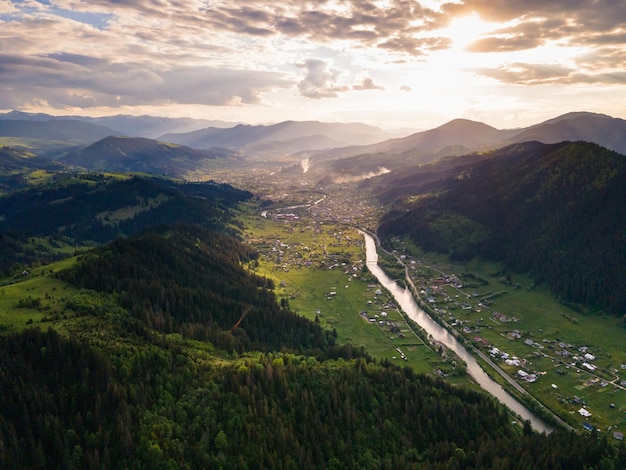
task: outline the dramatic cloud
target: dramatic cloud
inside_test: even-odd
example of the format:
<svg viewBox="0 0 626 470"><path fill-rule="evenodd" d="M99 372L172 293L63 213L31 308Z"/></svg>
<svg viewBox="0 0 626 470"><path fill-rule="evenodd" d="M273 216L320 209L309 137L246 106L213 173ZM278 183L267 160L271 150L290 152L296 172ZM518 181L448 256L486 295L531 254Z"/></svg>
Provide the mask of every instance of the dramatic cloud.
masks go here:
<svg viewBox="0 0 626 470"><path fill-rule="evenodd" d="M151 67L146 64L134 63L114 63L103 59L69 54L52 54L44 57L26 57L11 55L0 55L0 107L10 107L22 100L29 100L36 96L38 100L60 107L74 106L87 107L103 106L114 107L144 104L173 103L215 105L233 105L260 102L260 93L275 88L285 87L290 84L280 74L245 70L190 66L164 70L155 65Z"/></svg>
<svg viewBox="0 0 626 470"><path fill-rule="evenodd" d="M626 28L626 2L610 0L557 0L553 1L537 0L465 0L461 3L445 3L441 10L452 16L475 13L485 20L502 23L514 23L509 28L501 30L495 37L513 40L517 47L526 47L531 48L549 41L562 41L570 46L575 46L587 43L591 37L596 45L620 36L621 44L624 44L624 32ZM476 47L482 51L488 50L485 43ZM495 40L488 44L496 45Z"/></svg>
<svg viewBox="0 0 626 470"><path fill-rule="evenodd" d="M574 70L560 65L514 63L492 69L487 69L477 70L480 74L508 83L531 85L554 83L569 79Z"/></svg>
<svg viewBox="0 0 626 470"><path fill-rule="evenodd" d="M77 112L77 108L89 108L95 113L145 108L174 112L215 113L266 122L271 119L325 116L340 116L348 120L363 119L362 109L401 119L438 115L456 117L467 111L484 116L506 100L517 117L539 100L544 107L551 97L538 91L557 86L570 87L569 98L586 95L579 102L594 105L594 111L609 112L606 106L626 110L626 98L606 100L606 96L616 97L626 83L626 2L611 0L285 0L277 3L264 0L55 0L49 2L26 0L19 2L0 2L0 109L12 109ZM275 117L275 108L288 115ZM561 103L554 103L555 110L562 111Z"/></svg>
<svg viewBox="0 0 626 470"><path fill-rule="evenodd" d="M393 52L402 52L412 55L419 55L442 46L442 41L433 41L428 34L447 21L442 13L421 6L419 2L408 0L390 0L386 2L350 1L341 3L323 0L314 4L297 0L290 0L277 4L273 3L251 2L247 0L233 0L207 8L207 22L213 29L235 33L260 36L282 35L292 37L300 37L319 42L336 41L347 41L363 47L377 47Z"/></svg>

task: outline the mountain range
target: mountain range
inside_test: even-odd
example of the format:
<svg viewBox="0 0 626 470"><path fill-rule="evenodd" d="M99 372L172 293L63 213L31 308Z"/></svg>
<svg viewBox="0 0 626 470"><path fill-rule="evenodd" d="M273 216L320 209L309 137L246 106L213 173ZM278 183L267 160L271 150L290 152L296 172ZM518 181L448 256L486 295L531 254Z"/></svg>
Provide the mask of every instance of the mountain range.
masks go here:
<svg viewBox="0 0 626 470"><path fill-rule="evenodd" d="M36 120L12 120L6 119L0 121L0 137L8 137L28 139L35 139L45 141L60 141L65 143L65 145L83 145L92 143L110 135L120 134L110 128L81 121L63 119L42 121Z"/></svg>
<svg viewBox="0 0 626 470"><path fill-rule="evenodd" d="M100 117L74 116L55 116L43 113L27 113L13 110L7 113L0 113L0 121L13 120L43 122L55 120L63 120L80 121L108 128L112 130L111 134L151 138L155 138L163 134L174 132L182 133L208 127L224 128L233 126L239 123L216 120L184 118L173 118L144 115L139 116L125 115L104 116Z"/></svg>
<svg viewBox="0 0 626 470"><path fill-rule="evenodd" d="M224 147L244 152L249 155L275 153L281 154L348 146L358 143L374 143L389 137L389 133L376 127L358 123L326 123L315 121L285 121L273 125L261 126L240 125L227 129L208 128L184 134L164 134L158 139L197 148Z"/></svg>
<svg viewBox="0 0 626 470"><path fill-rule="evenodd" d="M593 142L620 153L626 153L626 120L611 117L606 115L586 112L574 112L525 128L500 130L482 123L465 119L456 119L436 128L412 134L406 137L393 139L373 144L335 149L314 154L314 159L335 159L353 156L385 153L410 157L411 163L424 163L436 160L445 156L460 155L479 150L489 150L515 143L530 141L537 141L545 143L555 143L567 140Z"/></svg>
<svg viewBox="0 0 626 470"><path fill-rule="evenodd" d="M389 132L376 127L358 123L335 123L287 121L267 126L239 124L228 128L208 127L184 133L170 132L160 135L158 140L134 137L122 140L122 133L110 128L79 120L47 119L49 115L35 115L13 112L0 116L0 142L14 147L20 145L41 156L90 169L121 171L144 171L183 177L203 169L207 159L238 154L244 158L276 162L286 157L293 161L309 158L310 177L317 177L321 181L343 181L346 177L353 179L362 174L378 174L382 169L392 171L438 160L445 157L492 150L516 143L531 141L554 143L565 141L587 141L626 154L626 120L588 112L569 113L526 128L512 129L497 129L484 123L463 119L456 119L435 128L401 137L388 138ZM153 122L152 133L169 125L183 125L177 119L119 116L102 118L103 122L136 122Z"/></svg>
<svg viewBox="0 0 626 470"><path fill-rule="evenodd" d="M62 162L70 165L79 166L91 170L101 170L125 172L141 172L155 174L166 174L170 176L184 176L203 167L207 161L228 156L233 153L223 149L198 150L180 145L166 143L151 139L137 137L131 138L115 136L109 136L87 147L70 153L60 158Z"/></svg>

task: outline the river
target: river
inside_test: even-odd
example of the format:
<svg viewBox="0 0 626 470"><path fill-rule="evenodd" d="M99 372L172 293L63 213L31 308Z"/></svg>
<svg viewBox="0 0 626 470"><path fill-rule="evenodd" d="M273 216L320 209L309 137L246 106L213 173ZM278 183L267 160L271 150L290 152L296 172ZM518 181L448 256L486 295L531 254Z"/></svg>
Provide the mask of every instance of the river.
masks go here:
<svg viewBox="0 0 626 470"><path fill-rule="evenodd" d="M378 258L375 239L370 235L362 231L366 245L366 258L368 268L378 280L394 297L402 310L414 321L435 339L456 353L460 359L466 363L468 374L486 391L491 394L515 414L520 416L525 420L529 420L532 426L536 431L550 433L555 429L530 411L507 392L482 369L476 360L457 340L454 335L437 323L418 306L409 288L401 288L395 281L391 280L377 264Z"/></svg>

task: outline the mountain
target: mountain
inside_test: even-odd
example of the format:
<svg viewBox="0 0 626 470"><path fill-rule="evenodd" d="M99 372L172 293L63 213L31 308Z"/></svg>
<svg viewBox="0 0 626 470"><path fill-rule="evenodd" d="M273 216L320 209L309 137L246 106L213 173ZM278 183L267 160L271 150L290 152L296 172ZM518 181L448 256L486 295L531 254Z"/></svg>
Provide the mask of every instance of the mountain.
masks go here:
<svg viewBox="0 0 626 470"><path fill-rule="evenodd" d="M40 113L28 113L17 111L12 111L7 113L0 113L0 120L48 121L53 120L75 120L106 127L114 130L113 134L140 137L155 138L166 133L180 133L193 131L211 126L220 128L231 127L237 123L215 120L184 118L173 118L143 115L139 116L125 115L104 116L100 117L74 116L56 116Z"/></svg>
<svg viewBox="0 0 626 470"><path fill-rule="evenodd" d="M623 247L626 224L623 209L626 198L626 157L595 144L583 142L563 142L556 144L526 142L483 154L476 154L422 166L402 175L386 175L380 178L375 189L383 200L390 202L392 193L396 200L391 209L381 220L379 232L383 237L406 234L425 249L444 252L454 258L465 259L480 256L502 262L515 271L533 273L538 283L542 281L565 300L591 307L600 307L618 314L626 310L626 294L620 285L626 276L626 252Z"/></svg>
<svg viewBox="0 0 626 470"><path fill-rule="evenodd" d="M65 165L37 156L26 150L4 146L0 146L0 195L5 191L10 191L28 186L30 177L33 172L41 170L52 173L69 170Z"/></svg>
<svg viewBox="0 0 626 470"><path fill-rule="evenodd" d="M566 114L526 128L500 130L479 122L462 119L456 119L436 128L412 134L406 137L387 140L379 143L326 150L312 154L313 160L338 159L357 157L360 162L393 155L396 163L387 163L387 167L400 166L404 168L408 165L431 162L447 156L461 155L481 150L490 150L521 142L534 141L545 143L555 143L568 140L592 142L621 153L626 153L626 121L618 118L586 112L579 112ZM369 161L370 166L375 164Z"/></svg>
<svg viewBox="0 0 626 470"><path fill-rule="evenodd" d="M65 165L35 155L23 149L4 146L0 146L0 175L14 174L24 171L43 170L58 171L68 169Z"/></svg>
<svg viewBox="0 0 626 470"><path fill-rule="evenodd" d="M59 257L54 245L91 246L138 233L147 228L158 224L193 223L217 231L228 232L226 225L231 219L230 210L234 205L251 197L251 193L237 189L225 184L207 183L176 183L167 179L120 176L115 177L98 174L67 175L58 177L56 182L20 191L15 191L0 198L0 275L9 275L14 264L42 263ZM48 238L48 243L27 243L29 237ZM61 251L61 255L68 256L67 251Z"/></svg>
<svg viewBox="0 0 626 470"><path fill-rule="evenodd" d="M125 135L150 138L157 138L161 135L168 133L180 133L189 132L211 126L221 128L231 127L237 123L215 120L186 118L173 118L149 116L145 115L139 116L121 115L92 118L76 118L86 121L120 130Z"/></svg>
<svg viewBox="0 0 626 470"><path fill-rule="evenodd" d="M102 170L118 172L141 172L161 175L178 176L184 176L201 168L207 161L229 156L233 153L222 149L198 150L180 145L167 143L145 138L109 136L85 148L72 152L61 158L64 163L82 167L91 170Z"/></svg>
<svg viewBox="0 0 626 470"><path fill-rule="evenodd" d="M376 127L358 123L326 123L315 121L286 121L276 124L264 126L238 125L232 128L226 129L209 128L183 134L167 134L160 137L161 140L177 143L195 148L209 148L215 146L233 149L250 154L262 149L262 145L271 144L272 150L282 145L290 146L290 151L301 151L324 148L328 146L341 146L352 145L356 143L370 143L379 141L388 137L388 133Z"/></svg>
<svg viewBox="0 0 626 470"><path fill-rule="evenodd" d="M516 143L535 140L545 143L557 143L563 141L583 141L592 142L626 155L626 120L615 118L605 115L586 112L575 112L566 114L533 126L528 127L507 141L511 143Z"/></svg>
<svg viewBox="0 0 626 470"><path fill-rule="evenodd" d="M449 155L460 155L481 147L489 147L496 143L509 138L519 132L515 130L500 130L482 123L465 119L455 119L443 125L433 129L412 134L406 137L391 139L374 144L354 146L316 153L313 157L318 160L331 158L335 159L366 154L381 154L396 155L407 154L413 163L425 163Z"/></svg>
<svg viewBox="0 0 626 470"><path fill-rule="evenodd" d="M23 120L5 119L0 121L0 137L9 137L31 139L36 139L46 141L61 141L67 144L86 144L94 142L110 135L119 134L118 132L106 127L75 120L65 120L65 119L42 121L43 120Z"/></svg>

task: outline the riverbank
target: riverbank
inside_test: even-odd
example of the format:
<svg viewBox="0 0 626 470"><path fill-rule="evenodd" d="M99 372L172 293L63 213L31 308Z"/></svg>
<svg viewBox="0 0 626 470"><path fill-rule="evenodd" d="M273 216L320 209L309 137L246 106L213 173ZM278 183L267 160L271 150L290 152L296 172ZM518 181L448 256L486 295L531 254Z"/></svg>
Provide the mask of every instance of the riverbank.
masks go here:
<svg viewBox="0 0 626 470"><path fill-rule="evenodd" d="M515 415L519 416L524 420L530 421L532 427L539 432L552 432L554 428L529 410L513 397L499 384L492 379L480 366L476 360L457 339L455 335L437 323L419 307L410 289L400 288L394 280L390 279L378 264L377 244L373 236L367 232L361 231L365 239L367 267L377 279L379 283L389 291L406 314L438 342L450 349L462 360L466 363L468 374L483 388L511 410Z"/></svg>
<svg viewBox="0 0 626 470"><path fill-rule="evenodd" d="M392 245L394 260L401 260L408 270L419 296L418 303L433 319L450 331L471 351L480 351L527 391L529 395L521 395L499 374L475 354L484 369L520 401L541 416L548 410L578 432L596 431L612 434L626 425L625 405L626 369L626 356L622 346L626 338L626 332L619 318L606 314L584 314L561 303L545 285L536 283L532 276L509 271L499 263L480 258L463 263L449 259L446 255L423 251L407 239L393 239ZM408 283L402 275L402 283Z"/></svg>

